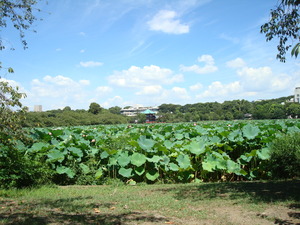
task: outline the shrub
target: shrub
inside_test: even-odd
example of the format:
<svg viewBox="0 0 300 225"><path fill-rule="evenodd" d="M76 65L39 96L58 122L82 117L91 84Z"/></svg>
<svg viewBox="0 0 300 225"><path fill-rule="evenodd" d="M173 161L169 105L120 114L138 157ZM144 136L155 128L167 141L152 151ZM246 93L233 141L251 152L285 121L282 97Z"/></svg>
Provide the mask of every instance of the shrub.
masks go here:
<svg viewBox="0 0 300 225"><path fill-rule="evenodd" d="M289 178L300 177L300 133L295 132L288 134L284 135L277 138L272 142L270 150L271 151L270 166L270 170L274 178Z"/></svg>
<svg viewBox="0 0 300 225"><path fill-rule="evenodd" d="M0 188L17 188L30 187L39 185L50 184L50 179L52 172L46 165L41 162L32 159L28 157L22 152L16 149L7 147L1 146L0 151Z"/></svg>

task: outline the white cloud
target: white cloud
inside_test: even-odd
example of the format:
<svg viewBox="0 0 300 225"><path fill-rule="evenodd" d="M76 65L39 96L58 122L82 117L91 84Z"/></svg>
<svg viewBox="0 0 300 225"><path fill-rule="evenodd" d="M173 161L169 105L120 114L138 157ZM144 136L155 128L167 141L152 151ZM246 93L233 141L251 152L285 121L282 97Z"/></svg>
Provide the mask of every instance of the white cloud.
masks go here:
<svg viewBox="0 0 300 225"><path fill-rule="evenodd" d="M151 85L143 87L141 91L137 92L136 95L156 95L160 93L161 93L162 89L162 86L158 85Z"/></svg>
<svg viewBox="0 0 300 225"><path fill-rule="evenodd" d="M212 73L218 70L218 68L219 67L215 66L214 58L210 55L203 55L200 57L198 57L198 62L203 62L206 64L202 67L201 67L197 65L188 66L180 65L180 70L186 72L193 72L199 74L203 74Z"/></svg>
<svg viewBox="0 0 300 225"><path fill-rule="evenodd" d="M88 80L80 80L79 83L83 85L87 85L85 86L90 85L90 81Z"/></svg>
<svg viewBox="0 0 300 225"><path fill-rule="evenodd" d="M126 104L123 102L123 98L120 96L115 96L112 98L110 98L106 101L102 103L101 102L101 106L105 108L109 108L115 106L123 106Z"/></svg>
<svg viewBox="0 0 300 225"><path fill-rule="evenodd" d="M159 105L164 103L183 104L187 104L188 101L191 100L191 96L190 96L185 88L175 86L170 89L161 89L160 93L155 95L144 95L142 100L143 104L145 102L147 102L147 105Z"/></svg>
<svg viewBox="0 0 300 225"><path fill-rule="evenodd" d="M246 66L246 64L244 60L238 57L238 58L235 59L227 62L226 65L226 66L230 68L235 68L233 69L237 68L241 68Z"/></svg>
<svg viewBox="0 0 300 225"><path fill-rule="evenodd" d="M96 92L99 94L103 94L112 92L113 89L111 87L107 86L100 86L96 88Z"/></svg>
<svg viewBox="0 0 300 225"><path fill-rule="evenodd" d="M245 90L256 91L263 91L271 86L270 85L270 84L275 77L270 67L263 67L255 68L247 67L243 67L243 68L237 71L237 73L241 78L241 82Z"/></svg>
<svg viewBox="0 0 300 225"><path fill-rule="evenodd" d="M150 30L159 31L172 34L181 34L188 33L189 31L189 26L185 24L182 24L180 20L179 20L175 18L179 16L177 14L175 11L165 10L160 10L148 23Z"/></svg>
<svg viewBox="0 0 300 225"><path fill-rule="evenodd" d="M101 66L104 64L101 62L92 61L88 61L86 62L80 62L80 66L85 67L96 67Z"/></svg>
<svg viewBox="0 0 300 225"><path fill-rule="evenodd" d="M171 91L172 95L176 96L177 98L184 99L190 99L190 95L189 97L187 90L185 88L177 87L173 87Z"/></svg>
<svg viewBox="0 0 300 225"><path fill-rule="evenodd" d="M84 53L85 51L85 49L81 49L80 52L80 53Z"/></svg>
<svg viewBox="0 0 300 225"><path fill-rule="evenodd" d="M177 82L182 82L184 77L180 74L174 74L172 70L165 68L161 68L158 66L152 65L150 66L139 67L135 66L131 66L128 70L116 71L111 75L108 78L109 83L117 86L126 87L142 88L146 86L161 84L171 84Z"/></svg>
<svg viewBox="0 0 300 225"><path fill-rule="evenodd" d="M48 75L44 77L42 81L41 81L37 79L32 80L31 84L30 97L35 99L46 98L52 99L56 98L60 100L74 99L81 100L85 95L83 91L83 86L89 85L89 81L85 80L78 81L78 82L68 77L65 77L60 75L53 77Z"/></svg>
<svg viewBox="0 0 300 225"><path fill-rule="evenodd" d="M18 88L22 88L23 90L23 88L20 83L17 82L13 80L10 80L3 78L0 77L0 82L7 82L8 84L9 85L15 88L18 87Z"/></svg>
<svg viewBox="0 0 300 225"><path fill-rule="evenodd" d="M237 81L227 84L223 84L219 81L215 81L210 85L208 87L204 92L196 96L196 97L200 99L205 98L220 98L224 99L229 96L235 94L239 93L242 91L242 87L239 81Z"/></svg>
<svg viewBox="0 0 300 225"><path fill-rule="evenodd" d="M196 91L204 87L203 86L201 83L197 83L194 85L192 85L189 87L191 91Z"/></svg>

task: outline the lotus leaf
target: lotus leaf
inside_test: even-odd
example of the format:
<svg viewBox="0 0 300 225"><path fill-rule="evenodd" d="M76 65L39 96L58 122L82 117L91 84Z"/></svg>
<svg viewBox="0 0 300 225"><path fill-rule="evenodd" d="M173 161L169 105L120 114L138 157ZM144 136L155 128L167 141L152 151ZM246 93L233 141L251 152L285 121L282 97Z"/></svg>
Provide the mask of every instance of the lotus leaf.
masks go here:
<svg viewBox="0 0 300 225"><path fill-rule="evenodd" d="M146 161L146 156L140 153L133 153L131 157L131 163L136 166L139 167L143 165Z"/></svg>

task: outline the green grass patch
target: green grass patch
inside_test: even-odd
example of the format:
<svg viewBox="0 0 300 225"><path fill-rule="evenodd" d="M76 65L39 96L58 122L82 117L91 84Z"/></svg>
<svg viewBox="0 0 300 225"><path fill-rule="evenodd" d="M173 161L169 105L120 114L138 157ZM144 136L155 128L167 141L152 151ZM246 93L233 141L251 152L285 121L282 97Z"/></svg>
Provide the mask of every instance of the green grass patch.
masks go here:
<svg viewBox="0 0 300 225"><path fill-rule="evenodd" d="M135 185L71 186L43 187L35 189L9 190L0 190L0 224L200 224L204 223L211 224L254 224L266 224L277 221L287 221L295 224L299 222L300 208L300 180L291 181L261 182L215 183L189 184L171 184Z"/></svg>

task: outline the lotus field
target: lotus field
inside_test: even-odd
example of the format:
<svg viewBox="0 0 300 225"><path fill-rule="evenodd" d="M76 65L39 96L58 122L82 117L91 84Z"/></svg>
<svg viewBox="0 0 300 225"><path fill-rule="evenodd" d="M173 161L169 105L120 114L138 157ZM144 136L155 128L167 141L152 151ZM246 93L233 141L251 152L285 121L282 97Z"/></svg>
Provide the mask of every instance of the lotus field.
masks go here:
<svg viewBox="0 0 300 225"><path fill-rule="evenodd" d="M223 122L168 124L129 125L56 128L35 128L29 131L35 143L30 146L25 146L20 143L18 148L23 151L29 156L42 161L50 167L57 184L101 184L105 179L116 178L128 183L144 182L148 183L161 182L194 182L224 180L247 180L268 178L269 174L267 164L269 157L269 145L276 137L287 133L300 131L300 122L296 120L276 120L272 121L245 121Z"/></svg>

